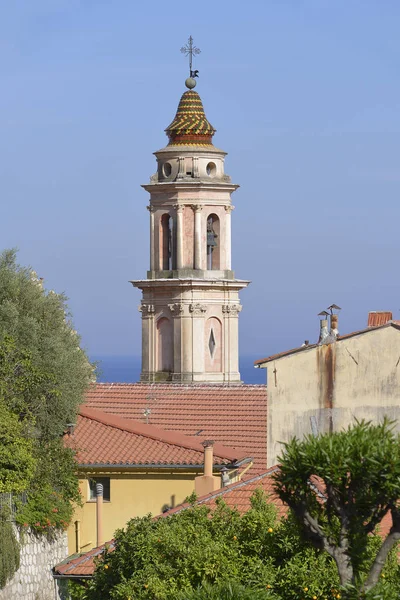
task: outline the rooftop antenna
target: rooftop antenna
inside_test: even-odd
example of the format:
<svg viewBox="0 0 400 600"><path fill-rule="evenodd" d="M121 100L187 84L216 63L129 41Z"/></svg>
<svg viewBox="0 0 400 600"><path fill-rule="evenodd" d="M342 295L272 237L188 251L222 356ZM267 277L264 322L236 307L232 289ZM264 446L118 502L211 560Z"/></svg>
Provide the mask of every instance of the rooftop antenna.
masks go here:
<svg viewBox="0 0 400 600"><path fill-rule="evenodd" d="M198 73L200 71L192 69L193 61L193 56L201 53L201 50L194 45L192 36L190 36L186 45L180 48L182 53L189 57L189 77L186 79L185 84L188 89L193 89L196 85L195 78L199 76Z"/></svg>

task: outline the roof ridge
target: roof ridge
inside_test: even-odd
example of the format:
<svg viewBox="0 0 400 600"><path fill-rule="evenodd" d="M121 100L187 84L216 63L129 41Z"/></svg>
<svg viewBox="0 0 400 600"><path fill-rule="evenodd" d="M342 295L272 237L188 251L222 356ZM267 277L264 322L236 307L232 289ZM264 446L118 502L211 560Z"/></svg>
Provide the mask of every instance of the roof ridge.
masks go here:
<svg viewBox="0 0 400 600"><path fill-rule="evenodd" d="M268 476L270 476L279 469L279 465L275 465L270 467L265 471L256 475L243 479L219 489L204 495L196 499L194 505L202 504L213 498L218 498L230 492L260 480ZM158 516L159 517L166 517L178 513L193 505L189 502L185 502Z"/></svg>
<svg viewBox="0 0 400 600"><path fill-rule="evenodd" d="M254 361L254 365L260 365L264 363L279 359L294 354L316 348L321 344L317 343L306 345L294 348L274 354L264 358ZM393 320L390 320L383 324L378 325L374 326L370 326L360 330L337 336L336 340L330 343L336 343L354 336L360 335L379 329L383 329L389 327L393 327L398 330L400 330L400 323Z"/></svg>
<svg viewBox="0 0 400 600"><path fill-rule="evenodd" d="M242 384L238 383L232 384L200 383L157 383L135 382L94 382L91 387L108 387L111 389L116 386L127 387L148 387L150 388L155 387L159 389L163 388L168 389L180 388L195 389L203 388L206 389L231 389L266 388L265 384Z"/></svg>
<svg viewBox="0 0 400 600"><path fill-rule="evenodd" d="M165 430L161 428L135 420L122 417L96 409L87 407L83 405L79 410L79 415L81 416L121 430L172 445L204 453L204 449L200 441L184 434L180 432ZM248 458L244 452L236 451L232 448L228 448L219 443L214 443L214 455L218 457L235 461L239 459Z"/></svg>

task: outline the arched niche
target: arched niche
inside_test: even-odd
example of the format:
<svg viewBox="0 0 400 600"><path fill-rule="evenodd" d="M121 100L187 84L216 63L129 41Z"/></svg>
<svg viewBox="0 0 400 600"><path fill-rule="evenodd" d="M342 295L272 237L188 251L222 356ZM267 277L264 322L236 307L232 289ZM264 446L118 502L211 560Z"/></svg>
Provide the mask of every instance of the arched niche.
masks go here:
<svg viewBox="0 0 400 600"><path fill-rule="evenodd" d="M157 322L157 371L171 372L173 369L173 334L171 321L165 317L161 317Z"/></svg>
<svg viewBox="0 0 400 600"><path fill-rule="evenodd" d="M220 270L220 222L219 218L216 214L212 213L207 218L207 228L206 245L207 267L208 270Z"/></svg>
<svg viewBox="0 0 400 600"><path fill-rule="evenodd" d="M205 368L206 372L220 372L223 370L222 359L223 354L222 351L223 347L222 332L222 323L217 317L210 317L205 324Z"/></svg>

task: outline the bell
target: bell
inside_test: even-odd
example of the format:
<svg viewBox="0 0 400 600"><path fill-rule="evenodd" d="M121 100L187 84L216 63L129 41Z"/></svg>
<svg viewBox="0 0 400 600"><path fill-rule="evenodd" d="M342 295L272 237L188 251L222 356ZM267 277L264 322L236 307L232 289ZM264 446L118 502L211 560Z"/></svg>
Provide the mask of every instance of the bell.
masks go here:
<svg viewBox="0 0 400 600"><path fill-rule="evenodd" d="M212 247L213 247L217 246L216 235L213 231L208 231L207 234L207 246Z"/></svg>

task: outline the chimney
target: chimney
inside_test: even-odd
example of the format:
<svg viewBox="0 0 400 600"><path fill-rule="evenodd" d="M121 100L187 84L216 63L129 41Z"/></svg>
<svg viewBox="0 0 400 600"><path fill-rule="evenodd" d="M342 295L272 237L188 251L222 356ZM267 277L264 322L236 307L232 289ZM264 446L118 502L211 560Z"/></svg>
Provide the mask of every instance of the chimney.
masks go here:
<svg viewBox="0 0 400 600"><path fill-rule="evenodd" d="M368 327L374 327L386 324L393 319L392 311L370 311L368 314Z"/></svg>
<svg viewBox="0 0 400 600"><path fill-rule="evenodd" d="M97 538L96 543L97 547L104 543L103 534L103 484L100 483L96 483L96 516Z"/></svg>
<svg viewBox="0 0 400 600"><path fill-rule="evenodd" d="M220 472L221 476L221 487L224 487L230 484L231 480L230 482L229 472L228 470L224 465L221 470Z"/></svg>
<svg viewBox="0 0 400 600"><path fill-rule="evenodd" d="M322 344L327 340L329 336L328 321L326 318L320 320L320 332L318 344Z"/></svg>
<svg viewBox="0 0 400 600"><path fill-rule="evenodd" d="M332 314L331 317L331 334L335 336L336 339L339 333L338 328L338 315L336 314Z"/></svg>
<svg viewBox="0 0 400 600"><path fill-rule="evenodd" d="M204 495L221 488L221 478L213 475L213 448L214 442L211 440L207 440L202 443L204 450L204 474L195 478L195 491L198 496Z"/></svg>
<svg viewBox="0 0 400 600"><path fill-rule="evenodd" d="M332 339L334 342L339 334L338 327L338 313L341 309L338 305L334 304L330 305L327 310L329 311L330 317L330 332Z"/></svg>

